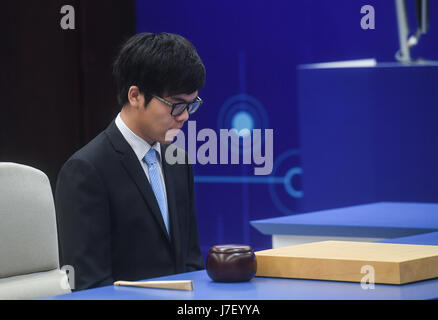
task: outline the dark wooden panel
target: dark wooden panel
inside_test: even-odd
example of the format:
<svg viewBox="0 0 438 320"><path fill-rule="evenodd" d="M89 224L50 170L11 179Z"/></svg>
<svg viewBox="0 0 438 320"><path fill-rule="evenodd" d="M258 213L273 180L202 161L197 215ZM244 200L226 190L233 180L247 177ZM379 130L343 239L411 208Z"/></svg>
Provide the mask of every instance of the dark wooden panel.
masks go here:
<svg viewBox="0 0 438 320"><path fill-rule="evenodd" d="M34 1L8 1L2 2L1 19L2 44L1 48L0 125L0 161L9 161L30 165L43 171L48 175L54 189L58 171L71 154L86 143L108 124L118 111L111 73L111 64L118 47L123 40L135 32L134 9L134 1L119 0L113 1L67 1L56 0ZM60 8L66 4L71 4L75 9L76 30L63 30L60 26L61 17Z"/></svg>

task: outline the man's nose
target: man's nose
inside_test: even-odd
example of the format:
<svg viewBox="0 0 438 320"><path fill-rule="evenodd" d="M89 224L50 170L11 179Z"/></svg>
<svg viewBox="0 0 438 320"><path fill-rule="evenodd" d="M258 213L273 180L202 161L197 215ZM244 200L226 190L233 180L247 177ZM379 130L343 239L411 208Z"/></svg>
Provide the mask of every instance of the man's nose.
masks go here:
<svg viewBox="0 0 438 320"><path fill-rule="evenodd" d="M184 122L188 120L189 116L188 110L186 108L183 113L175 117L175 120L179 122Z"/></svg>

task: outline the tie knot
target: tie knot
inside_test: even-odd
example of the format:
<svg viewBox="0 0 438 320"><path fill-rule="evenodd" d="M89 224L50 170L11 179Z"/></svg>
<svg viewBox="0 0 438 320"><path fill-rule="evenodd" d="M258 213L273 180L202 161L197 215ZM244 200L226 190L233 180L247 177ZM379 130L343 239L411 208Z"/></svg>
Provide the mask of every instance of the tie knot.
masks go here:
<svg viewBox="0 0 438 320"><path fill-rule="evenodd" d="M147 164L149 166L155 164L156 164L157 160L156 150L152 148L147 152L147 153L144 158L144 160Z"/></svg>

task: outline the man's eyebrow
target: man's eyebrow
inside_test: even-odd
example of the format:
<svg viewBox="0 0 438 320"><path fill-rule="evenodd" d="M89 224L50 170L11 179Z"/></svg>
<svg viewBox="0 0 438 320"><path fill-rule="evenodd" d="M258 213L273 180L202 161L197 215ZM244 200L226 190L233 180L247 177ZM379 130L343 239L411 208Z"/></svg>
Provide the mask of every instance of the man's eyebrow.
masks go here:
<svg viewBox="0 0 438 320"><path fill-rule="evenodd" d="M194 101L191 101L189 102L179 97L170 96L172 97L169 97L173 100L176 100L178 102L190 103Z"/></svg>

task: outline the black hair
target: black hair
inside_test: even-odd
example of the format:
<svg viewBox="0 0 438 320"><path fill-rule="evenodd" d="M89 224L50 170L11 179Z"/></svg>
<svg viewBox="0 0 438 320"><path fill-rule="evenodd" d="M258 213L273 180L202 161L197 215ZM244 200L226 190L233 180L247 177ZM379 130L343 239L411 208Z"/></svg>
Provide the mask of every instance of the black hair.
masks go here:
<svg viewBox="0 0 438 320"><path fill-rule="evenodd" d="M179 35L167 33L153 34L155 33L141 33L133 36L124 43L115 60L113 66L113 72L117 93L117 99L120 106L124 106L128 101L128 93L130 86L137 86L146 99L145 106L150 100L152 95L163 96L164 93L168 96L179 94L190 94L202 88L205 82L205 68L193 45L186 39Z"/></svg>

